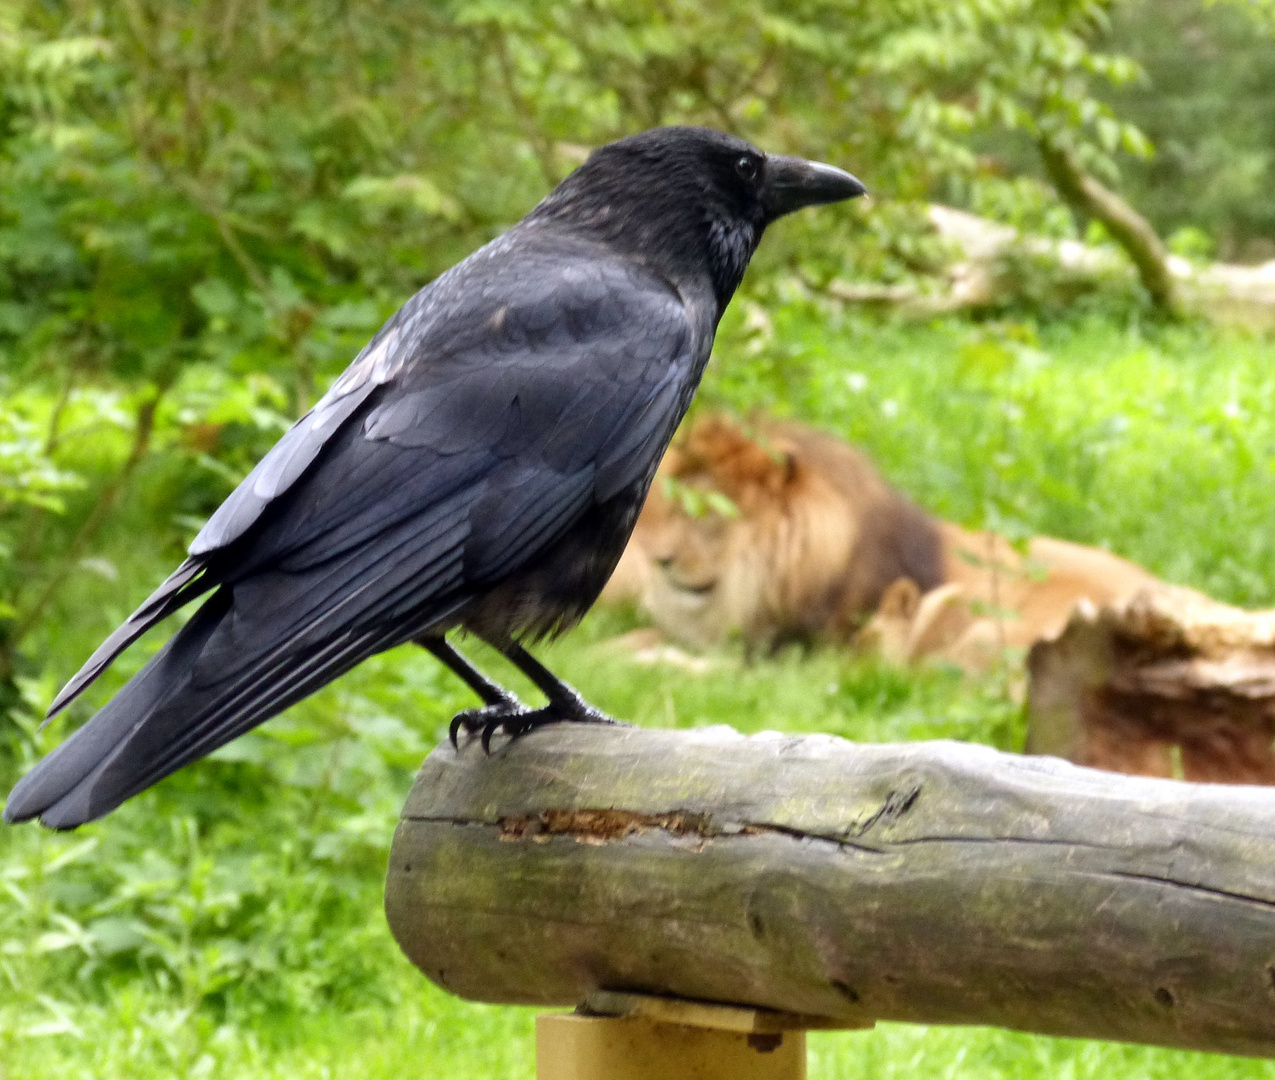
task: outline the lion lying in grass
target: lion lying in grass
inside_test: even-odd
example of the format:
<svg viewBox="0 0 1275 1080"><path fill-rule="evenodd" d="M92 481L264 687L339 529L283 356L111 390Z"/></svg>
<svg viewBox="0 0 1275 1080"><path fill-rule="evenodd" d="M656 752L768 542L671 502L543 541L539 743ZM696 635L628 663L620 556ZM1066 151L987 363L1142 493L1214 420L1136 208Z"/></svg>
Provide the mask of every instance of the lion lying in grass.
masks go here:
<svg viewBox="0 0 1275 1080"><path fill-rule="evenodd" d="M883 480L863 454L834 437L795 423L764 421L750 434L729 418L713 415L700 418L666 456L629 545L602 599L636 601L665 636L704 649L738 636L749 653L772 650L791 642L842 641L904 663L938 657L971 669L985 668L1005 652L1060 632L1076 602L1111 603L1157 581L1146 571L1105 551L1044 537L1031 541L1024 556L1001 537L934 520Z"/></svg>
<svg viewBox="0 0 1275 1080"><path fill-rule="evenodd" d="M1009 650L1024 651L1036 642L1058 636L1078 602L1099 606L1123 601L1142 589L1160 586L1160 581L1141 568L1106 551L1048 537L1033 537L1022 555L1001 536L986 532L971 532L943 521L944 584L925 593L911 579L901 578L890 586L854 644L903 664L930 658L948 661L968 670L986 670Z"/></svg>
<svg viewBox="0 0 1275 1080"><path fill-rule="evenodd" d="M943 581L941 539L935 523L878 475L865 456L833 437L796 424L768 421L751 438L733 420L711 415L700 419L666 456L629 545L602 599L635 598L665 635L703 649L740 635L750 651L774 649L788 643L851 639L894 581L907 577L930 589Z"/></svg>

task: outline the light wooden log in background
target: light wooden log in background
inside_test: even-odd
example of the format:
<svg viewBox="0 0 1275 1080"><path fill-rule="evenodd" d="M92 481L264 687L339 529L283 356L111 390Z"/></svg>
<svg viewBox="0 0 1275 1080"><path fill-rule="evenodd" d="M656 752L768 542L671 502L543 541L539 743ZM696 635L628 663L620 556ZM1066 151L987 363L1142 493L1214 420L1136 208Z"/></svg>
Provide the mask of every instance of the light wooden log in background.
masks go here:
<svg viewBox="0 0 1275 1080"><path fill-rule="evenodd" d="M859 1023L872 1019L988 1024L1052 1034L1119 1039L1261 1056L1275 1056L1275 791L1124 777L965 744L855 745L826 736L740 736L726 728L668 731L557 724L483 754L476 741L437 748L424 763L395 836L385 896L391 929L410 958L433 980L465 998L494 1002L572 1006L600 987L754 1005Z"/></svg>

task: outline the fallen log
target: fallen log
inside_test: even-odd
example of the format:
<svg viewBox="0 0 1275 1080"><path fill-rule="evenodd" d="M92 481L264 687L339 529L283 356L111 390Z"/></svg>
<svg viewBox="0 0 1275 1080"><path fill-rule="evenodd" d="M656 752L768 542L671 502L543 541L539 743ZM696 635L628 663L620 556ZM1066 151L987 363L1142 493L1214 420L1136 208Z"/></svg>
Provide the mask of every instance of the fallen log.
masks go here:
<svg viewBox="0 0 1275 1080"><path fill-rule="evenodd" d="M1244 611L1186 589L1161 586L1140 590L1119 603L1077 606L1062 633L1034 645L1028 655L1028 752L1060 756L1082 765L1134 774L1221 783L1275 784L1275 611Z"/></svg>
<svg viewBox="0 0 1275 1080"><path fill-rule="evenodd" d="M1133 278L1133 266L1119 249L1022 233L1016 228L949 207L931 203L925 211L929 228L952 249L952 262L924 288L838 280L819 286L821 291L848 304L891 309L905 316L928 319L938 315L992 308L1012 300L1023 281L1022 258L1055 268L1067 283L1065 293L1080 287L1105 290ZM1170 253L1164 260L1166 298L1187 314L1224 326L1236 326L1259 333L1275 329L1275 259L1260 265L1194 262Z"/></svg>
<svg viewBox="0 0 1275 1080"><path fill-rule="evenodd" d="M879 1019L956 1024L990 1024L1048 1034L1115 1039L1249 1055L1275 1056L1275 791L1125 777L965 744L855 745L827 736L740 735L724 727L677 732L561 724L484 753L476 741L438 747L425 762L403 812L390 855L385 901L391 929L407 955L435 982L460 996L490 1002L572 1006L605 989L766 1008L857 1026Z"/></svg>

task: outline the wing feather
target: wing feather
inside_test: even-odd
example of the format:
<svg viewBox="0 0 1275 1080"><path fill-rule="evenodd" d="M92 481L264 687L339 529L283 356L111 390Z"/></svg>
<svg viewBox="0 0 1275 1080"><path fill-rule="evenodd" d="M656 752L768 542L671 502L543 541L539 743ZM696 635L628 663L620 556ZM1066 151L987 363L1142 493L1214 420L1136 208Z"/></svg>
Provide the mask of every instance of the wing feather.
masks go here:
<svg viewBox="0 0 1275 1080"><path fill-rule="evenodd" d="M202 579L203 565L199 560L188 558L133 614L104 641L54 699L46 714L46 721L53 718L85 690L113 661L120 653L157 623L212 587L213 583Z"/></svg>

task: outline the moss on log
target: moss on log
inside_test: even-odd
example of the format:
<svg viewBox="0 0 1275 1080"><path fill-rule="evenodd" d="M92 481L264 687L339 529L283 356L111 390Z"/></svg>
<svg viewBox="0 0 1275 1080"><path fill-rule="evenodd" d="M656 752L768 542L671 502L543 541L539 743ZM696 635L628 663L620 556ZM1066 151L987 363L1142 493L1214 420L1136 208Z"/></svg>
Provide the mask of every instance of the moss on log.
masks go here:
<svg viewBox="0 0 1275 1080"><path fill-rule="evenodd" d="M571 1005L602 988L765 1007L859 1024L875 1019L988 1024L1051 1034L1105 1038L1262 1056L1275 1055L1275 791L1130 778L964 744L856 745L825 736L742 736L723 728L676 732L561 724L484 753L476 742L440 746L426 760L404 810L391 852L386 901L391 928L406 953L432 980L463 997L490 1002Z"/></svg>

